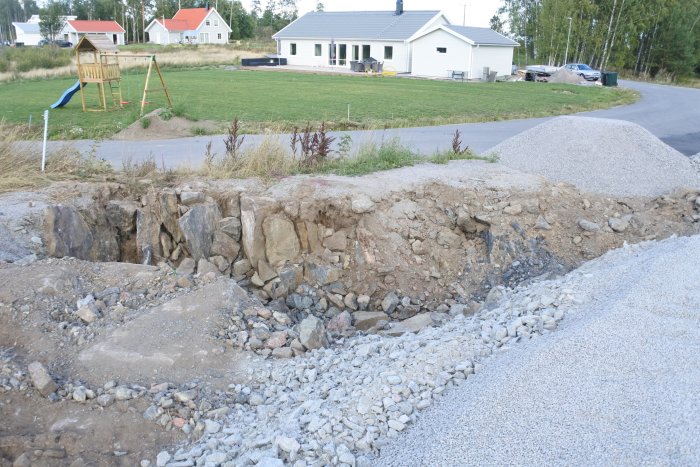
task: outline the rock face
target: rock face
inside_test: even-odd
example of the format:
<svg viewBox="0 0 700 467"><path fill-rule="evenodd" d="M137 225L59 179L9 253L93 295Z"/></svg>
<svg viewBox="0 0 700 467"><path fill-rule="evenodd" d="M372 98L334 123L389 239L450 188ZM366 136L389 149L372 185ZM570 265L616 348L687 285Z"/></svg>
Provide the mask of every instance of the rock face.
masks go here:
<svg viewBox="0 0 700 467"><path fill-rule="evenodd" d="M197 261L202 258L208 258L211 254L211 250L214 234L221 218L221 214L217 205L213 204L196 204L184 215L179 220L180 227L185 239L187 247L193 259Z"/></svg>
<svg viewBox="0 0 700 467"><path fill-rule="evenodd" d="M240 250L240 245L232 238L228 235L220 231L214 233L212 242L211 251L211 255L219 255L224 257L230 261L232 261L237 257Z"/></svg>
<svg viewBox="0 0 700 467"><path fill-rule="evenodd" d="M120 255L115 233L111 232L109 228L102 228L99 233L93 229L82 214L72 207L67 205L54 205L46 208L44 212L44 240L49 256L62 257L70 256L80 259L92 261L118 261ZM106 227L109 223L105 214L101 212L96 220L89 219L95 223L102 224Z"/></svg>
<svg viewBox="0 0 700 467"><path fill-rule="evenodd" d="M58 389L58 386L46 369L40 362L33 362L28 367L28 372L33 384L43 396L47 396Z"/></svg>
<svg viewBox="0 0 700 467"><path fill-rule="evenodd" d="M265 239L262 224L266 216L274 210L274 200L267 198L241 195L240 199L241 219L241 228L242 232L241 237L242 245L246 256L250 262L253 268L257 268L258 261L265 258Z"/></svg>
<svg viewBox="0 0 700 467"><path fill-rule="evenodd" d="M306 349L311 350L325 347L328 345L325 333L325 328L322 321L314 316L310 315L299 324L299 340Z"/></svg>
<svg viewBox="0 0 700 467"><path fill-rule="evenodd" d="M136 236L137 258L139 263L146 264L152 264L156 258L162 257L162 252L160 238L160 223L156 215L150 209L146 208L137 210L136 219L136 227L137 231Z"/></svg>
<svg viewBox="0 0 700 467"><path fill-rule="evenodd" d="M294 228L294 224L287 218L279 216L268 216L263 223L263 230L265 237L265 248L268 261L273 265L281 262L294 260L300 253L300 244Z"/></svg>

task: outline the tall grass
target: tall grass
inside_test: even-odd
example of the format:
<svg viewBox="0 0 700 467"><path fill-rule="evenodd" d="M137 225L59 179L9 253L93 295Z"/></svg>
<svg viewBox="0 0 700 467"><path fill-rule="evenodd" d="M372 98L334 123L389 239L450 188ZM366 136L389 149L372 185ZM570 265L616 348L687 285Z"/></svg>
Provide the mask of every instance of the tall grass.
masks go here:
<svg viewBox="0 0 700 467"><path fill-rule="evenodd" d="M71 62L71 49L66 49L54 47L22 47L16 48L5 47L0 50L0 72L25 72L37 69L52 69L68 66Z"/></svg>
<svg viewBox="0 0 700 467"><path fill-rule="evenodd" d="M0 193L10 191L39 188L54 181L71 180L103 180L112 173L112 168L107 162L97 159L94 154L86 157L69 148L64 148L47 154L47 162L45 171L41 172L41 156L36 145L28 146L21 142L21 135L17 127L10 127L0 122Z"/></svg>

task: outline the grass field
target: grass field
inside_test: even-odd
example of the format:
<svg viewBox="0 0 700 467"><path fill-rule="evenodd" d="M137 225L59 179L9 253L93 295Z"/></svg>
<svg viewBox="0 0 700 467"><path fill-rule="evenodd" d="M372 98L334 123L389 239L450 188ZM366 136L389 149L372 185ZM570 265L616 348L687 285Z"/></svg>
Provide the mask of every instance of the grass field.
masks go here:
<svg viewBox="0 0 700 467"><path fill-rule="evenodd" d="M449 123L489 121L563 114L618 105L635 101L636 95L631 91L620 89L519 82L511 83L475 84L455 82L357 76L323 75L282 72L250 71L228 71L221 68L164 69L165 79L174 101L175 113L197 120L229 121L237 116L243 123L245 131L256 132L266 128L284 130L296 125L326 121L330 129L399 127ZM131 70L123 75L122 90L129 104L122 109L109 112L82 112L78 93L65 108L50 111L50 134L53 139L71 139L107 137L139 119L138 108L146 72ZM42 114L74 81L74 77L44 80L30 80L0 83L0 117L10 123L25 123L32 114L34 123L38 123ZM96 86L90 85L84 89L92 104L96 104ZM163 106L163 95L154 95L149 109ZM350 121L346 118L350 103Z"/></svg>

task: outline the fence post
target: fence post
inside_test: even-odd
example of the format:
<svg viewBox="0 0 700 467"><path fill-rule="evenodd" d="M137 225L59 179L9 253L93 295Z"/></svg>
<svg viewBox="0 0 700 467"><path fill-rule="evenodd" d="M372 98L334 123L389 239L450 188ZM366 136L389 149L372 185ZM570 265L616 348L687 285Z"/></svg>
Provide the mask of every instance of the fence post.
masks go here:
<svg viewBox="0 0 700 467"><path fill-rule="evenodd" d="M46 157L47 143L48 127L49 111L45 110L43 115L44 119L44 129L43 138L42 159L41 168L42 172L45 171Z"/></svg>

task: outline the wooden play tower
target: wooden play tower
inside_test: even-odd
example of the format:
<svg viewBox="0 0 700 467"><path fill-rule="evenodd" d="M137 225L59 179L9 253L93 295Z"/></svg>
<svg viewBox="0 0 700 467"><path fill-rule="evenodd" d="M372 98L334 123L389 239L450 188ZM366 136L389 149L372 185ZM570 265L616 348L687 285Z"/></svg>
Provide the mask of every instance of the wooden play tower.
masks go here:
<svg viewBox="0 0 700 467"><path fill-rule="evenodd" d="M107 36L95 35L83 36L75 47L76 58L83 111L106 111L110 109L108 102L107 95L111 96L112 108L120 108L126 103L123 99L121 88L121 73L118 59L121 57L146 58L149 62L141 103L140 115L143 115L148 93L157 91L164 92L168 107L172 107L172 102L154 54L120 54L116 46ZM86 108L84 88L88 83L94 83L97 88L99 108ZM160 80L160 88L154 89L148 89L151 73L155 70Z"/></svg>

